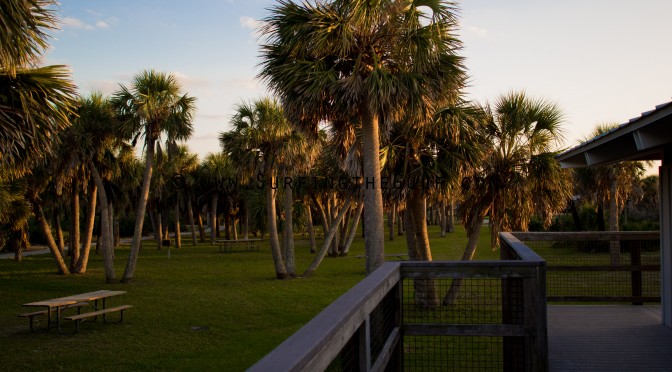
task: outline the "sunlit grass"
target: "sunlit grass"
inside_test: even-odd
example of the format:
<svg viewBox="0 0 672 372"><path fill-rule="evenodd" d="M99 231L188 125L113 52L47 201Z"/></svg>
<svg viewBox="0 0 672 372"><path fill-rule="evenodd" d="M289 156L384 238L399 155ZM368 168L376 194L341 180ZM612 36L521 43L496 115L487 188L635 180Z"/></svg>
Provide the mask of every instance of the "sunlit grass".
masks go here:
<svg viewBox="0 0 672 372"><path fill-rule="evenodd" d="M171 259L165 250L157 251L151 241L144 244L133 283L105 285L101 257L92 256L87 275L60 276L55 274L56 266L49 255L27 257L22 263L0 259L0 343L3 349L0 360L3 370L163 370L244 370L297 330L326 306L365 276L365 261L354 257L363 254L363 239L358 236L348 257L326 258L312 278L276 281L269 249L264 246L257 252L235 251L229 254L219 252L219 248L208 245L191 246L185 239L182 249L171 248ZM112 300L111 304L132 304L123 324L84 323L77 335L59 335L55 332L29 333L27 320L15 315L31 309L21 308L24 303L99 289L125 290L129 293ZM466 244L466 237L462 229L441 239L435 227L429 231L435 260L459 258ZM300 240L296 243L298 272L307 267L313 256L309 253L307 240ZM488 232L485 228L477 258L496 259L498 253L489 250ZM395 236L394 241L386 241L386 253L405 253L406 245L404 236ZM118 278L122 274L129 247L116 250L115 266Z"/></svg>

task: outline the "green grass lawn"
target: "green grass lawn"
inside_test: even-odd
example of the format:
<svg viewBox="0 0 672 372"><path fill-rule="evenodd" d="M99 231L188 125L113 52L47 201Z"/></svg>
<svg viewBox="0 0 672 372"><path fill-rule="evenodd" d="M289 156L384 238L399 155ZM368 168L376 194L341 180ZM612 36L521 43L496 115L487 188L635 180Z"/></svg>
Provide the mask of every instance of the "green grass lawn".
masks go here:
<svg viewBox="0 0 672 372"><path fill-rule="evenodd" d="M87 275L56 276L54 260L48 255L27 257L21 264L10 260L0 260L0 364L5 371L30 370L217 370L236 371L245 369L258 360L364 277L364 260L354 256L363 254L363 239L357 238L348 257L326 258L312 278L281 281L275 279L270 250L265 245L257 252L220 253L218 247L203 245L194 247L187 243L179 250L172 248L170 260L165 249L159 252L151 242L146 243L140 255L133 284L105 285L101 257L92 256ZM21 307L23 303L91 291L100 289L126 290L127 294L111 300L109 305L130 304L135 306L126 312L124 323L104 325L99 322L85 322L78 334L59 335L56 331L31 333L28 328L28 320L15 315L32 310ZM435 260L459 258L466 244L466 236L462 229L441 239L435 226L430 227L430 237ZM500 253L489 250L489 234L487 228L483 231L476 259L497 259ZM309 254L306 240L298 240L296 247L299 272L307 267L313 256ZM406 251L404 237L396 237L394 241L386 241L386 253L401 253ZM125 265L128 246L116 251L115 267L119 278Z"/></svg>

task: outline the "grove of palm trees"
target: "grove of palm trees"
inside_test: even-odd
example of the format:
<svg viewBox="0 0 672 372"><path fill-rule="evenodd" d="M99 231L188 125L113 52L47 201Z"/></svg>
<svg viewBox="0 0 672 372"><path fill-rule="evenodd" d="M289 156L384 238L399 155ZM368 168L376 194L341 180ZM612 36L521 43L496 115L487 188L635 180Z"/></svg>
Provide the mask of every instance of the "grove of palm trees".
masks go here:
<svg viewBox="0 0 672 372"><path fill-rule="evenodd" d="M551 97L537 97L518 89L476 103L465 98L470 76L459 36L459 6L454 2L390 0L370 1L336 0L305 2L283 0L273 3L263 24L259 57L260 77L273 95L259 98L241 97L228 122L222 122L218 135L220 150L200 159L185 143L192 135L199 102L172 73L146 67L109 97L99 92L84 94L75 85L66 66L40 66L40 61L59 22L55 0L5 0L0 3L0 217L0 249L19 261L2 267L19 272L34 263L22 254L46 245L55 275L39 276L38 282L62 276L128 290L145 287L149 273L159 268L144 259L164 257L169 250L212 249L221 240L262 239L260 254L272 260L251 259L254 274L279 279L262 284L274 288L304 286L291 279L320 277L324 262L338 262L339 270L325 269L334 282L345 264L363 278L386 261L385 253L406 253L410 260L431 261L437 257L432 248L450 241L461 260L474 260L478 250L498 249L498 232L554 229L564 231L638 229L656 217L656 178L643 178L645 165L638 163L575 171L562 169L554 157L571 144L563 142L564 113ZM459 284L442 296L446 305L458 295ZM174 273L188 282L202 273ZM428 300L427 306L441 306L438 296ZM227 291L236 292L235 284L225 283ZM206 272L210 286L217 274ZM596 136L608 129L599 126ZM353 259L356 250L364 259ZM16 272L0 272L0 278Z"/></svg>

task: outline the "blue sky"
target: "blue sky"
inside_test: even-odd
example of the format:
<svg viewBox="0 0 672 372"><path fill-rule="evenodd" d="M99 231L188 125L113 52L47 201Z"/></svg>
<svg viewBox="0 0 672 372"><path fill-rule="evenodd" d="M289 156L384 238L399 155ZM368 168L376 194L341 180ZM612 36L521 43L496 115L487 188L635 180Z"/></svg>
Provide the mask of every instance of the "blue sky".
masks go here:
<svg viewBox="0 0 672 372"><path fill-rule="evenodd" d="M460 35L470 79L468 98L481 102L495 99L499 94L514 90L525 90L532 95L556 102L566 114L564 146L571 147L590 134L597 123L623 123L658 104L672 100L672 51L667 40L672 33L672 0L621 1L593 0L579 1L525 0L467 0L462 2ZM54 33L50 49L45 58L45 63L69 65L82 95L94 90L110 93L117 89L119 83L128 84L132 76L147 68L174 73L188 93L198 99L194 136L188 143L192 151L203 157L206 153L219 151L217 135L226 129L235 104L265 95L267 90L255 79L259 54L255 25L277 1L266 0L60 0L61 30Z"/></svg>

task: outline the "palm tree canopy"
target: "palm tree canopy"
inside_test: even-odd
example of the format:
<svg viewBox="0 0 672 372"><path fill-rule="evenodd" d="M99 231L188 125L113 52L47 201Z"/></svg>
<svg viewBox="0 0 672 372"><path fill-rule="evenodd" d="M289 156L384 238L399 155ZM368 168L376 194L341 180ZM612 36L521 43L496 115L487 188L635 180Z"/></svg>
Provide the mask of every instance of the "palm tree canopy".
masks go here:
<svg viewBox="0 0 672 372"><path fill-rule="evenodd" d="M130 88L122 85L119 91L114 94L113 100L122 118L121 132L129 138L136 138L141 134L151 140L158 140L163 132L169 140L187 140L193 132L192 120L196 109L196 99L181 92L182 88L174 75L152 70L145 70L134 77Z"/></svg>
<svg viewBox="0 0 672 372"><path fill-rule="evenodd" d="M47 47L48 31L56 29L53 5L57 4L52 0L2 0L0 4L0 68L0 166L5 176L12 178L20 176L29 170L31 166L52 152L58 132L69 125L67 118L72 103L74 99L76 87L70 80L70 73L65 66L50 66L39 68L34 68L43 52Z"/></svg>
<svg viewBox="0 0 672 372"><path fill-rule="evenodd" d="M27 171L34 162L42 159L52 152L58 138L57 134L69 126L68 116L75 99L76 88L70 79L70 72L63 66L49 66L35 69L18 69L13 77L0 69L0 167L17 176Z"/></svg>
<svg viewBox="0 0 672 372"><path fill-rule="evenodd" d="M56 29L56 20L54 7L56 4L56 0L2 0L0 4L0 24L2 28L0 35L0 70L12 77L16 74L17 70L34 65L48 46L47 40L49 36L47 32Z"/></svg>
<svg viewBox="0 0 672 372"><path fill-rule="evenodd" d="M262 46L261 77L278 93L292 122L302 125L310 133L316 136L319 120L341 121L370 114L383 115L384 123L390 124L390 119L406 111L424 112L429 117L433 112L432 104L449 94L457 94L464 83L465 75L461 57L455 54L461 45L453 33L456 27L456 6L451 2L432 0L422 1L392 0L364 1L342 0L297 3L281 0L265 21L264 32L269 42Z"/></svg>
<svg viewBox="0 0 672 372"><path fill-rule="evenodd" d="M567 170L563 170L555 159L554 145L559 144L563 114L556 105L541 99L534 99L522 92L511 92L500 97L491 105L487 105L484 109L488 116L484 124L485 156L481 166L475 169L473 175L464 179L462 183L464 197L462 213L466 223L478 223L485 211L490 210L491 219L492 245L497 245L499 231L527 230L531 216L536 213L540 215L546 225L550 225L553 214L563 210L571 193L571 177Z"/></svg>
<svg viewBox="0 0 672 372"><path fill-rule="evenodd" d="M296 168L307 161L304 157L309 154L306 141L300 134L293 130L285 116L282 108L278 101L270 98L264 98L251 102L243 102L235 106L235 113L231 120L232 130L220 133L220 143L224 152L228 154L237 163L247 170L240 175L244 178L253 177L255 172L265 173L272 168L285 167Z"/></svg>

